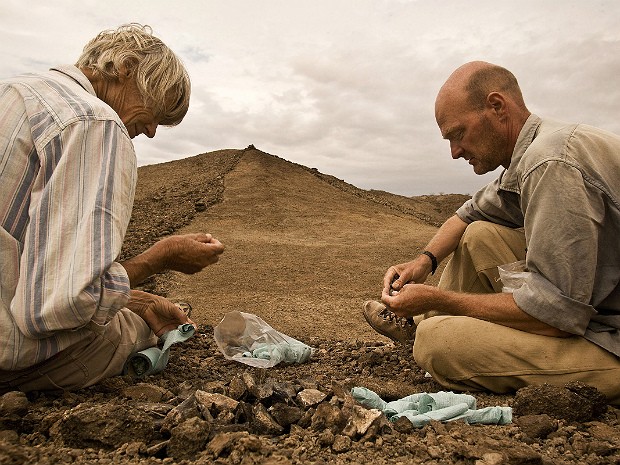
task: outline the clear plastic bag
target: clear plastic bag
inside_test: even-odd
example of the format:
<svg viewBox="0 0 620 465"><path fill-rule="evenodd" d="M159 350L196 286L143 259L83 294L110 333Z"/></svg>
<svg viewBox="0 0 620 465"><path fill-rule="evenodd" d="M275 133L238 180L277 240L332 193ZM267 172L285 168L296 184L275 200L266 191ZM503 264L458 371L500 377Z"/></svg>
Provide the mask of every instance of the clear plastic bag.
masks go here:
<svg viewBox="0 0 620 465"><path fill-rule="evenodd" d="M498 266L499 274L503 285L502 292L511 293L522 286L525 278L529 273L528 269L527 269L525 260L521 260L516 262L506 264Z"/></svg>
<svg viewBox="0 0 620 465"><path fill-rule="evenodd" d="M237 311L233 311L226 314L221 321L214 329L214 338L219 348L227 359L237 361L255 367L267 368L272 367L282 362L287 363L302 363L308 360L312 353L313 349L307 345L274 329L258 316L251 314Z"/></svg>

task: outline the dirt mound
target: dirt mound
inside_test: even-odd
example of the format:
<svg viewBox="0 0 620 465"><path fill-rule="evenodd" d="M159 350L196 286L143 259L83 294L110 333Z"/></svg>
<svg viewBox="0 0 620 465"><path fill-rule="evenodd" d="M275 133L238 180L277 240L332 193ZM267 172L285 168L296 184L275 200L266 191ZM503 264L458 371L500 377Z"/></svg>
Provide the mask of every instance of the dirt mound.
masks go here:
<svg viewBox="0 0 620 465"><path fill-rule="evenodd" d="M585 389L552 391L547 387L522 392L517 403L521 410L511 426L492 426L432 423L419 430L404 422L389 424L382 415L371 418L351 400L350 387L367 386L389 401L417 392L433 392L442 389L417 367L409 351L372 332L360 315L362 301L379 297L382 277L388 266L415 257L439 225L468 197L455 195L407 198L383 192L361 190L338 179L251 148L243 150L222 150L168 163L140 168L136 200L123 256L133 255L167 234L201 231L210 232L228 246L219 263L194 276L165 272L144 284L145 289L192 303L199 330L191 340L173 347L170 362L164 373L137 380L119 376L91 388L72 393L9 393L0 399L0 465L24 463L133 464L141 463L298 464L549 464L554 463L611 464L620 461L620 430L617 409L603 409L577 394ZM275 328L316 348L312 358L305 364L256 369L224 359L213 341L213 327L231 309L256 313ZM539 399L558 400L559 410L576 401L589 416L577 419L552 412ZM479 407L514 404L515 397L474 393Z"/></svg>

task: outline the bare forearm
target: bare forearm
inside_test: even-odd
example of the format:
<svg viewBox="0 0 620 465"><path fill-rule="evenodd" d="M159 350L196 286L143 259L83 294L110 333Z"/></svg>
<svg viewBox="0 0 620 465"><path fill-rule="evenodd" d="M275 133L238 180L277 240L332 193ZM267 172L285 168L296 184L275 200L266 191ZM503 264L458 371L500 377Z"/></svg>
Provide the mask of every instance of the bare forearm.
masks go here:
<svg viewBox="0 0 620 465"><path fill-rule="evenodd" d="M167 270L179 271L188 274L197 273L207 266L216 263L220 254L224 252L224 246L210 234L199 233L169 236L159 241L140 255L121 263L127 272L132 287L154 274Z"/></svg>
<svg viewBox="0 0 620 465"><path fill-rule="evenodd" d="M427 250L434 254L438 262L442 261L456 249L463 234L468 225L457 216L453 215L441 226L435 235L427 245L425 250Z"/></svg>
<svg viewBox="0 0 620 465"><path fill-rule="evenodd" d="M471 294L448 291L435 288L437 292L435 300L436 308L445 313L457 316L466 316L481 319L531 333L542 335L560 337L570 336L570 334L549 325L527 314L518 307L510 293L487 294Z"/></svg>
<svg viewBox="0 0 620 465"><path fill-rule="evenodd" d="M130 285L132 288L147 279L147 278L164 270L165 266L163 259L164 256L160 253L159 254L155 245L141 254L121 263L127 272L130 281Z"/></svg>

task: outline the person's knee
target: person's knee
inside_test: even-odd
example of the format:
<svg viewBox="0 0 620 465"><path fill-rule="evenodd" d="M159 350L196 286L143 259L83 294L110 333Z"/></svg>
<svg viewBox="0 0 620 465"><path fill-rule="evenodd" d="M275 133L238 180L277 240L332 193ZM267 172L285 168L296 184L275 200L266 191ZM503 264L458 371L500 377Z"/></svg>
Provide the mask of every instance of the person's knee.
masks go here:
<svg viewBox="0 0 620 465"><path fill-rule="evenodd" d="M468 225L461 239L459 246L472 250L476 250L482 247L492 247L497 239L497 228L501 226L485 221L475 221Z"/></svg>
<svg viewBox="0 0 620 465"><path fill-rule="evenodd" d="M441 374L447 377L453 377L457 362L462 360L463 352L466 348L462 335L462 330L459 317L447 316L435 316L421 321L416 330L414 349L414 359L419 366L432 374Z"/></svg>

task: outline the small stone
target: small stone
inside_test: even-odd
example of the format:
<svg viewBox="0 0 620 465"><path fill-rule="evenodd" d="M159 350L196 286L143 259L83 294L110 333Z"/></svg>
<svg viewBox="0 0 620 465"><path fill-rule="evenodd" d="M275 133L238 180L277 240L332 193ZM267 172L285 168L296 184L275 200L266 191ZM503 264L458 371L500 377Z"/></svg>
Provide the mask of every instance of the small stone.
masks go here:
<svg viewBox="0 0 620 465"><path fill-rule="evenodd" d="M0 430L0 442L13 443L17 444L18 442L19 444L19 436L17 432L18 431L10 430Z"/></svg>
<svg viewBox="0 0 620 465"><path fill-rule="evenodd" d="M321 431L328 429L335 433L339 433L346 424L346 418L340 409L336 406L329 403L324 402L319 404L314 415L313 415L311 423L311 428L316 431Z"/></svg>
<svg viewBox="0 0 620 465"><path fill-rule="evenodd" d="M526 415L517 418L515 422L523 432L525 434L529 437L535 439L545 439L552 432L557 430L557 421L552 419L549 415L543 414L539 415Z"/></svg>
<svg viewBox="0 0 620 465"><path fill-rule="evenodd" d="M221 411L225 410L234 411L238 405L238 401L222 394L205 392L201 390L197 390L195 396L198 408L205 416L205 412L209 412L212 416L217 416Z"/></svg>
<svg viewBox="0 0 620 465"><path fill-rule="evenodd" d="M230 382L228 388L228 394L232 399L237 400L241 399L245 393L246 393L247 389L246 385L241 376L237 375L237 376L233 377Z"/></svg>
<svg viewBox="0 0 620 465"><path fill-rule="evenodd" d="M193 417L200 417L200 414L194 393L192 395L180 404L172 409L165 417L160 428L163 433L168 433L175 427L184 421Z"/></svg>
<svg viewBox="0 0 620 465"><path fill-rule="evenodd" d="M266 434L277 435L283 433L283 429L273 418L262 404L258 403L253 407L253 417L250 421L252 430L258 434Z"/></svg>
<svg viewBox="0 0 620 465"><path fill-rule="evenodd" d="M350 450L352 443L351 439L349 437L341 435L337 435L334 440L332 446L332 450L337 453L341 453Z"/></svg>
<svg viewBox="0 0 620 465"><path fill-rule="evenodd" d="M173 395L170 391L155 385L144 383L140 383L125 388L121 391L123 396L131 399L150 402L159 402L171 399Z"/></svg>
<svg viewBox="0 0 620 465"><path fill-rule="evenodd" d="M272 405L268 410L271 415L276 421L280 426L286 427L290 425L299 421L302 415L302 411L299 407L291 406L287 405L283 403L277 403Z"/></svg>
<svg viewBox="0 0 620 465"><path fill-rule="evenodd" d="M249 433L245 432L228 432L220 433L216 434L212 440L208 443L207 447L207 451L211 453L217 459L224 451L229 450L231 446L244 437L248 437Z"/></svg>
<svg viewBox="0 0 620 465"><path fill-rule="evenodd" d="M382 414L382 412L376 409L367 409L357 405L352 407L352 413L343 431L344 434L352 438L359 435L360 436L364 435L370 427Z"/></svg>
<svg viewBox="0 0 620 465"><path fill-rule="evenodd" d="M318 439L318 443L323 447L328 447L332 446L335 440L335 436L333 432L331 430L327 429L326 429L319 434Z"/></svg>
<svg viewBox="0 0 620 465"><path fill-rule="evenodd" d="M392 423L393 429L400 433L407 434L412 433L415 429L413 425L409 419L405 417L399 417L396 421Z"/></svg>
<svg viewBox="0 0 620 465"><path fill-rule="evenodd" d="M491 452L483 454L482 459L475 462L475 465L502 465L504 462L504 457L502 454L495 452Z"/></svg>
<svg viewBox="0 0 620 465"><path fill-rule="evenodd" d="M197 417L193 417L185 421L171 430L171 437L167 447L168 454L176 459L194 459L198 453L203 450L207 442L211 428L209 423Z"/></svg>
<svg viewBox="0 0 620 465"><path fill-rule="evenodd" d="M297 425L303 428L309 428L311 424L312 418L316 410L317 409L311 408L310 408L303 413L301 418L300 419L297 423Z"/></svg>
<svg viewBox="0 0 620 465"><path fill-rule="evenodd" d="M327 398L326 394L316 389L304 389L297 394L297 400L300 405L304 408L308 408L317 405Z"/></svg>
<svg viewBox="0 0 620 465"><path fill-rule="evenodd" d="M25 393L18 391L10 391L0 397L0 416L15 415L24 415L28 410L29 402Z"/></svg>
<svg viewBox="0 0 620 465"><path fill-rule="evenodd" d="M273 393L272 400L276 402L282 402L288 404L292 404L297 394L295 387L291 383L281 382L274 382L273 385Z"/></svg>

